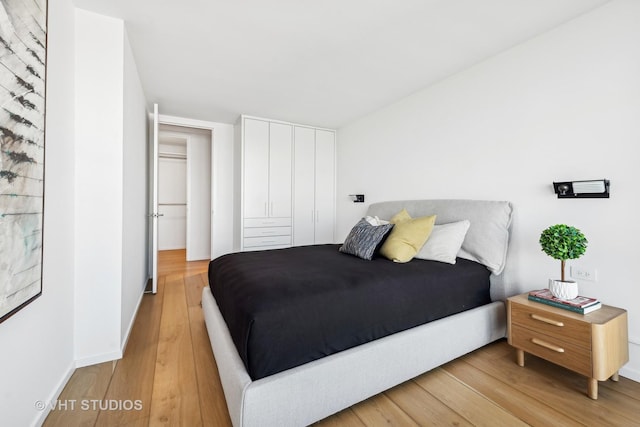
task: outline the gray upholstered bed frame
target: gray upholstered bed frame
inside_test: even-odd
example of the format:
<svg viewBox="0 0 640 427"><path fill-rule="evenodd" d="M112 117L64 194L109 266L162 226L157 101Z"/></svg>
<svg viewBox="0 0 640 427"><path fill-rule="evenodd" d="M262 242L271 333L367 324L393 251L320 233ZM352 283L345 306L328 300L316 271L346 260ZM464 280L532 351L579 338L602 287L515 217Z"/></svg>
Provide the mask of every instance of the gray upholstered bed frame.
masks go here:
<svg viewBox="0 0 640 427"><path fill-rule="evenodd" d="M504 266L513 206L507 202L452 200L424 200L387 202L371 205L367 214L387 219L404 207L413 217L437 214L436 224L468 219L471 225L459 256L482 261L493 271L491 289L492 303L392 335L256 381L251 380L238 354L212 294L207 286L203 289L202 302L206 325L220 375L231 419L234 426L301 426L310 424L505 336L506 330L504 299L513 293L498 277Z"/></svg>

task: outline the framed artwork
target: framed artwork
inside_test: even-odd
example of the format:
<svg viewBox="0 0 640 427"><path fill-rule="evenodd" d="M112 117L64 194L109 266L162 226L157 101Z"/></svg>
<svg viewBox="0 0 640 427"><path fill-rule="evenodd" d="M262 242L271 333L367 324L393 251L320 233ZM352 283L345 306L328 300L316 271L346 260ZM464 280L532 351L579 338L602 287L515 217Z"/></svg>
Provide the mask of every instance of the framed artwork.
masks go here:
<svg viewBox="0 0 640 427"><path fill-rule="evenodd" d="M42 253L44 185L46 44L47 38L47 0L0 0L0 322L5 320L42 294Z"/></svg>

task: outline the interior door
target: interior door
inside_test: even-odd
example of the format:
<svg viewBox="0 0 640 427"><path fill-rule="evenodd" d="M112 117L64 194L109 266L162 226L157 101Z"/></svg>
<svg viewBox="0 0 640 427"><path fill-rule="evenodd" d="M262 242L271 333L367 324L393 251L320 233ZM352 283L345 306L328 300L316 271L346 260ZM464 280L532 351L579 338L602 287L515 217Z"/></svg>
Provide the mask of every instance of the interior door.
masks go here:
<svg viewBox="0 0 640 427"><path fill-rule="evenodd" d="M150 215L152 224L151 229L151 270L152 286L151 293L157 294L158 272L158 221L159 217L158 208L158 177L159 155L158 142L159 122L158 105L154 103L152 131L151 134L152 141L151 158L152 194L151 213Z"/></svg>

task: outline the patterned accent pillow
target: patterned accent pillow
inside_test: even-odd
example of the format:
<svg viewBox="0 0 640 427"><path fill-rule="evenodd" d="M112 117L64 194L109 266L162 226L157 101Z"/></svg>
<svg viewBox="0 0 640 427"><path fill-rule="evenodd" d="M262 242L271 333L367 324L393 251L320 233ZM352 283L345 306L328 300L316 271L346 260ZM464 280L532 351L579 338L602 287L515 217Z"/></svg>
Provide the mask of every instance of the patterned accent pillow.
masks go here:
<svg viewBox="0 0 640 427"><path fill-rule="evenodd" d="M353 255L366 260L371 260L376 250L380 243L391 230L394 224L387 224L375 226L370 224L364 217L352 228L344 243L339 249L340 252Z"/></svg>

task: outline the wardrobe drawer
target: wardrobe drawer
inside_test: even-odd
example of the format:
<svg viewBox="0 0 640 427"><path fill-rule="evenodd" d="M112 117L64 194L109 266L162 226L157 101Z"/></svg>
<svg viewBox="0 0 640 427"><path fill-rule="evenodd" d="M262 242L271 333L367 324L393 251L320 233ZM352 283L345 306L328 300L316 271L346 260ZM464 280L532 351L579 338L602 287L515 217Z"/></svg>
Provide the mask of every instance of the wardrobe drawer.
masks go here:
<svg viewBox="0 0 640 427"><path fill-rule="evenodd" d="M281 236L291 236L291 227L258 227L254 228L244 228L244 238L255 237Z"/></svg>
<svg viewBox="0 0 640 427"><path fill-rule="evenodd" d="M283 227L292 225L292 221L291 217L275 217L271 218L244 218L244 228L265 227Z"/></svg>
<svg viewBox="0 0 640 427"><path fill-rule="evenodd" d="M256 237L248 237L244 238L244 248L257 247L272 246L287 245L291 245L291 238L290 234L285 236Z"/></svg>

